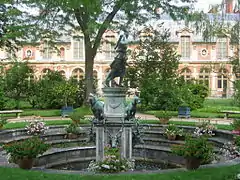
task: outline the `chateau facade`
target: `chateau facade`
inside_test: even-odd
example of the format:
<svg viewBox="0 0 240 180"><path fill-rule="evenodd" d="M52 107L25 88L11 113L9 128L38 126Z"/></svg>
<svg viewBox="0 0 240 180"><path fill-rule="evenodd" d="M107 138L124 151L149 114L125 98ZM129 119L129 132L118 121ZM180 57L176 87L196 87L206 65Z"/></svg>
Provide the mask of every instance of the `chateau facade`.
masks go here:
<svg viewBox="0 0 240 180"><path fill-rule="evenodd" d="M171 28L171 37L170 42L174 44L177 52L181 55L179 71L186 81L192 79L200 81L209 87L211 97L230 97L234 94L233 83L236 78L233 73L231 64L229 64L229 57L232 57L239 47L230 43L230 38L227 34L216 37L210 42L203 41L202 38L189 28L187 28L183 22L174 22L167 16L162 16L158 23L164 22L164 26L167 28ZM18 51L16 55L19 61L28 61L30 65L34 68L36 77L39 78L50 70L55 70L59 71L68 79L72 77L79 79L83 78L85 69L84 60L84 42L82 34L78 34L59 40L56 44L56 49L52 48L48 41L40 42L35 45L25 45ZM110 68L109 65L113 60L115 55L114 48L114 42L116 42L118 37L117 33L109 30L105 32L101 46L98 50L94 63L94 75L97 80L98 78L98 91L101 92L102 84ZM12 56L0 49L0 64L8 64ZM229 19L237 15L240 17L239 11L234 14L232 12L228 12ZM133 48L134 46L128 47Z"/></svg>

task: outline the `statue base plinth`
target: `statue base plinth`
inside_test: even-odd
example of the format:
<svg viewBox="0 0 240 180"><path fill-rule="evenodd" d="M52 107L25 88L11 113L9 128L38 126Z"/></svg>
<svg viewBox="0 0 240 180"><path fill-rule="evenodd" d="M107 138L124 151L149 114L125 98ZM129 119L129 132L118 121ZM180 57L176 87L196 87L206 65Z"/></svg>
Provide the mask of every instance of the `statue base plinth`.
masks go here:
<svg viewBox="0 0 240 180"><path fill-rule="evenodd" d="M104 94L104 114L105 118L104 122L95 124L96 130L96 160L101 162L104 158L104 146L109 145L112 147L120 147L120 157L130 159L132 158L132 131L133 123L129 121L125 121L125 114L126 102L125 98L127 89L122 87L106 87L102 89Z"/></svg>
<svg viewBox="0 0 240 180"><path fill-rule="evenodd" d="M96 132L96 161L100 161L104 160L104 147L107 146L116 147L120 148L120 157L126 159L132 159L132 128L134 124L131 122L125 122L124 124L120 123L111 122L107 122L105 123L99 123L95 124Z"/></svg>
<svg viewBox="0 0 240 180"><path fill-rule="evenodd" d="M104 94L104 112L105 120L111 122L124 122L125 114L126 100L125 100L127 89L122 87L106 87L102 89L102 90Z"/></svg>

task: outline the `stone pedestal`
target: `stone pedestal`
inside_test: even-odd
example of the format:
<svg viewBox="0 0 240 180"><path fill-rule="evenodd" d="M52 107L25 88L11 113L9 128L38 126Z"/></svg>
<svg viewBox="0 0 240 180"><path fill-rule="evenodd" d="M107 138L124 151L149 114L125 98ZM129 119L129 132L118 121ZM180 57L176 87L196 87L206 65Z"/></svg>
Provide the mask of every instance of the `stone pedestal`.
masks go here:
<svg viewBox="0 0 240 180"><path fill-rule="evenodd" d="M104 96L104 112L105 120L101 123L95 124L96 130L96 161L100 161L104 159L104 147L109 144L113 147L120 146L120 150L121 158L125 158L130 159L132 158L132 129L133 123L128 121L126 122L124 121L125 113L126 99L125 101L126 92L126 88L103 88Z"/></svg>

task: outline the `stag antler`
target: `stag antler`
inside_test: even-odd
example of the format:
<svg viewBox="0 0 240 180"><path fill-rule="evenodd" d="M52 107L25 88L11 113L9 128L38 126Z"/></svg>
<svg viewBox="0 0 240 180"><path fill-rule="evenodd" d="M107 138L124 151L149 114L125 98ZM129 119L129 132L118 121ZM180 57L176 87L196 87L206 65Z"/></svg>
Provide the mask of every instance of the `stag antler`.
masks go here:
<svg viewBox="0 0 240 180"><path fill-rule="evenodd" d="M107 132L111 140L111 147L115 148L116 146L117 148L117 141L119 137L120 137L123 130L122 131L122 127L118 132L119 133L116 133L113 137L109 131L107 131Z"/></svg>

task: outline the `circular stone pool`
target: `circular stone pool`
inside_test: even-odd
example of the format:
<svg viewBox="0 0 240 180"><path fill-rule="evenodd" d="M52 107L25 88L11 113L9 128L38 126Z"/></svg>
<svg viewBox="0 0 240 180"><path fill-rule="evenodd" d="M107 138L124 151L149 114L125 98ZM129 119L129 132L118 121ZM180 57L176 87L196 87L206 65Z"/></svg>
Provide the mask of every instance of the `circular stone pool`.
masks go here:
<svg viewBox="0 0 240 180"><path fill-rule="evenodd" d="M90 161L95 160L96 156L96 148L93 143L91 144L87 143L90 126L82 125L82 131L77 139L66 139L65 126L51 126L42 137L46 142L52 145L52 148L42 155L37 158L35 163L35 167L39 167L43 169L83 170L87 168ZM183 167L185 163L185 161L183 157L175 155L171 153L171 146L174 144L183 144L184 140L169 141L164 134L165 125L147 125L148 128L144 131L143 136L144 144L137 144L132 150L133 158L135 161L136 170L150 170L169 169ZM4 130L0 132L0 144L9 143L13 141L20 141L30 137L24 129L16 129L14 130ZM213 144L217 153L224 143L234 140L231 132L218 130L213 137L209 138L209 141L213 143ZM6 153L0 148L1 161L7 161ZM194 127L180 126L189 132L193 132Z"/></svg>

